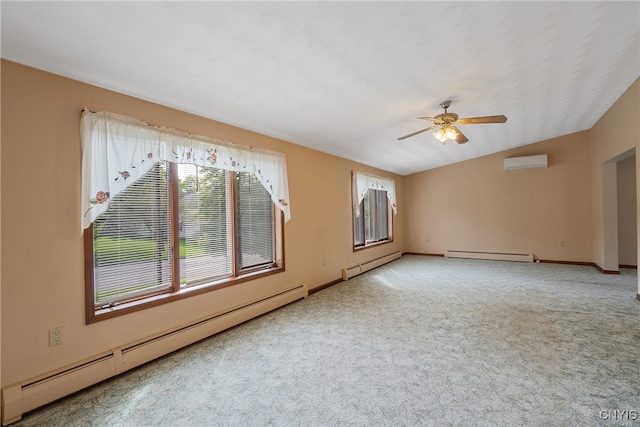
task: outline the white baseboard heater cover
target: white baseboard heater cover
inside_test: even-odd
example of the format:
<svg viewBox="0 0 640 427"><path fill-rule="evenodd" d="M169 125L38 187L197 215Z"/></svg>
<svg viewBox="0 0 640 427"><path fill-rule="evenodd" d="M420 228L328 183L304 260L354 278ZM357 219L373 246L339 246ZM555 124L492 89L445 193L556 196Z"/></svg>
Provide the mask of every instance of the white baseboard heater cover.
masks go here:
<svg viewBox="0 0 640 427"><path fill-rule="evenodd" d="M309 294L305 284L300 284L268 297L254 301L172 331L121 347L76 364L2 389L2 426L18 421L22 418L22 414L145 363L246 321L297 300L304 298Z"/></svg>
<svg viewBox="0 0 640 427"><path fill-rule="evenodd" d="M347 280L350 278L387 263L397 259L401 257L402 253L398 251L387 255L359 264L349 267L343 268L342 272L342 276L343 280Z"/></svg>
<svg viewBox="0 0 640 427"><path fill-rule="evenodd" d="M533 254L502 253L498 252L463 251L455 250L446 250L445 257L450 258L457 258L478 259L493 260L514 261L529 262L533 262L534 260Z"/></svg>
<svg viewBox="0 0 640 427"><path fill-rule="evenodd" d="M505 171L538 168L546 168L548 164L548 154L543 154L539 155L525 156L520 157L504 158L504 167Z"/></svg>

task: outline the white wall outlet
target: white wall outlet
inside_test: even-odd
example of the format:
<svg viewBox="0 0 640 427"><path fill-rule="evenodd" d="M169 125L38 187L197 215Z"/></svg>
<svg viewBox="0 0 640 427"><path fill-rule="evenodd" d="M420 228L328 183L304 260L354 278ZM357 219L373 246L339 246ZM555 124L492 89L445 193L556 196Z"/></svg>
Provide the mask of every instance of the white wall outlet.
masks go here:
<svg viewBox="0 0 640 427"><path fill-rule="evenodd" d="M63 343L62 334L62 328L60 325L59 327L53 328L49 330L49 346L54 346L59 345Z"/></svg>

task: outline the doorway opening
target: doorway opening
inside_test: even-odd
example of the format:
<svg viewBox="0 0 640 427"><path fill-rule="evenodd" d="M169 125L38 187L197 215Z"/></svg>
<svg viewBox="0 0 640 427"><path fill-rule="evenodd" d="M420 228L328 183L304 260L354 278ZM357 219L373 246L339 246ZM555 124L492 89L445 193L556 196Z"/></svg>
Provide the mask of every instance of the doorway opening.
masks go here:
<svg viewBox="0 0 640 427"><path fill-rule="evenodd" d="M636 165L635 148L633 148L602 164L603 194L603 222L604 264L601 268L607 273L618 273L620 268L637 268L638 241L637 236Z"/></svg>

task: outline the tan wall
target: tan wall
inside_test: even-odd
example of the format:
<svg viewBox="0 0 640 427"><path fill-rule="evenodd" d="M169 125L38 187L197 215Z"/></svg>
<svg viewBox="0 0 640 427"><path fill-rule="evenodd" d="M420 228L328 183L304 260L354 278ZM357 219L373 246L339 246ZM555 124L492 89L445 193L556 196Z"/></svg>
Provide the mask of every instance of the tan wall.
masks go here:
<svg viewBox="0 0 640 427"><path fill-rule="evenodd" d="M121 345L182 325L302 281L312 288L338 279L342 268L395 251L442 253L447 249L534 253L540 259L598 262L601 266L604 255L602 216L602 163L640 145L638 81L623 95L593 129L405 177L398 176L272 138L2 60L2 138L0 215L2 231L0 278L2 287L1 312L1 356L2 387L83 359ZM286 153L293 219L284 227L287 272L87 326L84 320L83 242L79 230L80 158L79 114L83 107L129 115L147 122ZM353 169L396 179L399 213L394 219L395 242L356 253L352 251L350 174ZM504 172L504 157L549 153L549 169ZM64 327L64 345L48 347L48 329L58 326Z"/></svg>
<svg viewBox="0 0 640 427"><path fill-rule="evenodd" d="M640 146L640 80L636 80L630 87L613 105L590 130L592 175L593 245L593 261L605 269L610 270L618 270L617 243L617 229L610 223L616 221L617 215L612 219L612 215L608 215L604 207L613 194L603 192L603 179L607 178L603 173L603 168L607 162L616 162L618 157Z"/></svg>
<svg viewBox="0 0 640 427"><path fill-rule="evenodd" d="M585 262L590 262L592 253L591 228L590 159L588 132L581 132L408 176L404 180L404 198L409 202L405 214L405 249L411 252L442 254L447 250L462 250L519 253L532 253L538 259ZM548 153L549 168L512 171L504 171L504 158Z"/></svg>
<svg viewBox="0 0 640 427"><path fill-rule="evenodd" d="M6 386L81 360L130 342L168 330L298 283L304 283L313 288L341 278L341 268L403 249L403 224L401 215L395 216L395 242L355 253L352 249L351 170L358 170L396 179L399 211L403 210L403 190L401 177L282 141L2 60L2 156L1 160L2 276L2 387ZM292 218L285 228L286 272L90 325L85 325L84 312L83 241L79 229L79 208L81 152L80 143L80 114L83 107L96 111L105 110L134 117L146 122L253 146L284 152L287 158ZM54 347L48 347L48 329L62 325L64 344Z"/></svg>
<svg viewBox="0 0 640 427"><path fill-rule="evenodd" d="M637 266L637 221L636 160L635 156L631 156L617 163L617 185L618 219L618 256L620 265Z"/></svg>

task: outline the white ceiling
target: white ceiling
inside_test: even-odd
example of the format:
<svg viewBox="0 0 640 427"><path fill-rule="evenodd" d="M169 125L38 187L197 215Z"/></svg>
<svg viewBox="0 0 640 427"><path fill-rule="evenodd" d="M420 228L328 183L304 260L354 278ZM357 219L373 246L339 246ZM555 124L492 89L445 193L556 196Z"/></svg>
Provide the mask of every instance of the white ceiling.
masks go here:
<svg viewBox="0 0 640 427"><path fill-rule="evenodd" d="M309 147L395 173L405 175L590 128L640 74L640 2L102 2L1 2L1 54L3 58ZM454 101L449 111L464 117L505 114L508 123L459 126L471 141L464 145L439 143L429 131L399 142L396 138L430 125L417 116L432 116L443 111L438 104L448 98Z"/></svg>

